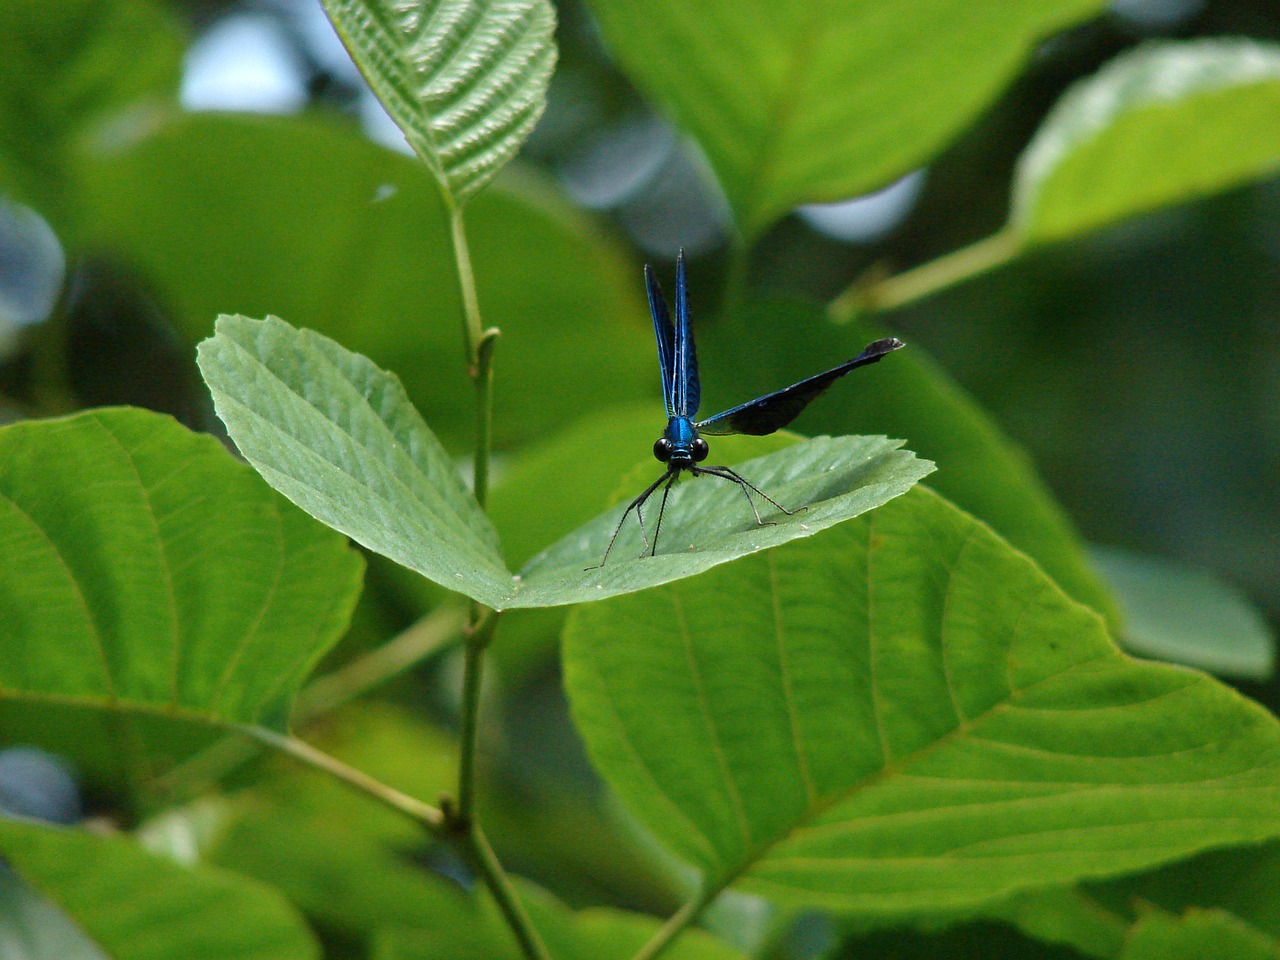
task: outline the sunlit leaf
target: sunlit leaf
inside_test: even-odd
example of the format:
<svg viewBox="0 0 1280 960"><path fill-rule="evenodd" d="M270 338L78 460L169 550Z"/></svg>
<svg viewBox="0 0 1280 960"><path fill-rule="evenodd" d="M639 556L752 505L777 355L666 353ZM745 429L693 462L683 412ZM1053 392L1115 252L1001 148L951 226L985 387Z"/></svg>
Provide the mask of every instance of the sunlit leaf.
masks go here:
<svg viewBox="0 0 1280 960"><path fill-rule="evenodd" d="M795 511L791 516L771 513L769 522L759 526L737 487L715 478L682 484L670 494L664 523L665 541L657 556L642 558L639 525L624 525L609 564L600 565L624 506L598 517L531 560L515 578L505 569L494 531L425 423L411 406L396 378L312 331L300 331L275 318L222 317L217 335L200 346L200 365L219 414L242 453L271 484L312 515L368 547L440 584L495 608L552 606L598 599L665 583L817 531L874 508L907 490L933 467L883 437L824 437L739 465L746 478Z"/></svg>
<svg viewBox="0 0 1280 960"><path fill-rule="evenodd" d="M189 869L149 853L127 838L104 838L82 831L0 820L0 852L27 882L62 908L111 960L173 960L180 957L199 957L203 960L312 960L319 957L319 947L299 915L274 891L253 881L211 868Z"/></svg>
<svg viewBox="0 0 1280 960"><path fill-rule="evenodd" d="M1278 834L1280 727L1266 711L1205 675L1181 668L1132 660L1115 649L1097 615L1067 598L1033 563L965 514L922 487L857 521L665 589L576 608L566 629L566 679L577 723L602 774L638 818L675 853L698 869L711 892L731 883L786 903L883 912L959 907L1027 888L1135 870L1213 846L1252 841Z"/></svg>
<svg viewBox="0 0 1280 960"><path fill-rule="evenodd" d="M675 0L593 0L592 5L610 48L631 80L668 110L706 153L745 233L750 239L798 204L838 200L876 189L927 161L977 116L1014 76L1036 43L1052 32L1102 10L1098 0L980 0L912 0L890 4L853 0L819 5L798 0L704 0L694 5Z"/></svg>
<svg viewBox="0 0 1280 960"><path fill-rule="evenodd" d="M345 542L283 501L211 437L192 433L166 417L134 408L97 410L61 420L23 422L0 429L0 541L6 545L0 575L0 696L10 699L140 711L212 722L258 724L284 729L293 697L319 657L342 635L359 590L363 563Z"/></svg>
<svg viewBox="0 0 1280 960"><path fill-rule="evenodd" d="M553 39L555 12L549 0L324 0L325 8L356 63L408 141L456 203L464 202L509 162L533 128L545 105L545 92L557 57Z"/></svg>
<svg viewBox="0 0 1280 960"><path fill-rule="evenodd" d="M1122 56L1069 90L1049 116L1019 162L1015 183L1011 226L1022 241L1040 243L1076 235L1155 208L1222 190L1280 169L1280 46L1236 38L1148 44Z"/></svg>
<svg viewBox="0 0 1280 960"><path fill-rule="evenodd" d="M1219 674L1264 680L1274 674L1276 652L1275 638L1260 613L1241 592L1203 570L1117 548L1093 548L1092 557L1119 597L1124 613L1123 641L1128 649L1141 655L1197 667Z"/></svg>

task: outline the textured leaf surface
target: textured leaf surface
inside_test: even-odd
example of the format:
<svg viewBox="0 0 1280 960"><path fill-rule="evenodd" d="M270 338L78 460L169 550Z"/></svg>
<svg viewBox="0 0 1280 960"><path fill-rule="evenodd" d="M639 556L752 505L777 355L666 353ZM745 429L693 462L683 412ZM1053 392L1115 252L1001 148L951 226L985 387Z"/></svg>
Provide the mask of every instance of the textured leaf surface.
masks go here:
<svg viewBox="0 0 1280 960"><path fill-rule="evenodd" d="M550 0L325 0L325 7L350 53L392 118L450 196L459 204L484 186L515 155L543 112L546 89L557 57L553 39L555 16Z"/></svg>
<svg viewBox="0 0 1280 960"><path fill-rule="evenodd" d="M593 0L591 5L620 64L639 87L668 109L704 150L747 236L753 237L797 204L838 200L875 189L927 161L981 111L1017 71L1035 42L1049 33L1102 10L1096 0L909 0L892 4L853 0L817 4L799 0L703 0L695 5L677 0Z"/></svg>
<svg viewBox="0 0 1280 960"><path fill-rule="evenodd" d="M778 499L807 509L760 527L733 485L710 478L681 485L670 497L664 529L665 545L657 557L641 559L639 527L625 527L608 565L595 571L623 508L601 515L530 561L516 579L505 568L494 531L435 438L408 401L396 378L312 331L299 331L275 318L222 317L217 335L200 346L200 365L219 414L243 454L271 484L312 515L372 549L442 585L495 608L551 606L593 600L664 583L819 530L870 509L905 491L933 468L886 439L863 437L820 438L740 466L745 475Z"/></svg>
<svg viewBox="0 0 1280 960"><path fill-rule="evenodd" d="M198 957L202 960L312 960L319 957L319 949L302 919L275 891L252 881L213 869L191 870L153 855L126 838L107 839L84 832L13 821L0 821L0 852L29 884L61 907L112 960L169 960Z"/></svg>
<svg viewBox="0 0 1280 960"><path fill-rule="evenodd" d="M363 564L342 538L322 528L281 499L211 437L190 432L165 416L128 408L93 411L62 420L24 422L0 429L0 542L5 560L0 570L0 697L138 710L215 721L284 727L292 698L316 661L342 635L359 590Z"/></svg>
<svg viewBox="0 0 1280 960"><path fill-rule="evenodd" d="M1092 557L1120 599L1124 615L1123 641L1128 649L1140 655L1193 666L1219 674L1262 680L1273 675L1276 655L1275 638L1261 614L1241 592L1203 570L1121 549L1094 547Z"/></svg>
<svg viewBox="0 0 1280 960"><path fill-rule="evenodd" d="M963 906L1024 888L1133 870L1206 848L1276 835L1280 730L1273 716L1207 676L1182 668L1134 661L1114 649L1097 615L1069 600L1030 562L980 524L925 489L918 489L862 519L672 587L576 609L566 629L566 679L576 719L597 766L634 813L679 856L698 867L711 891L731 883L787 902L880 912Z"/></svg>
<svg viewBox="0 0 1280 960"><path fill-rule="evenodd" d="M1061 99L1019 161L1015 182L1011 225L1026 242L1046 242L1072 236L1148 210L1226 189L1280 168L1280 45L1243 40L1203 39L1189 42L1148 44L1115 60L1094 76L1080 82Z"/></svg>

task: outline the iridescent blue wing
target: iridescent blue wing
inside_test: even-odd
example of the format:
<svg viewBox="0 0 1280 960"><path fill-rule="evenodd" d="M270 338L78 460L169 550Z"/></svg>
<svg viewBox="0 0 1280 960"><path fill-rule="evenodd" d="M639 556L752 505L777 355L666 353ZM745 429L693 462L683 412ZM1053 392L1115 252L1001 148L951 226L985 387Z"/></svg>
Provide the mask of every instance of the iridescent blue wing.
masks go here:
<svg viewBox="0 0 1280 960"><path fill-rule="evenodd" d="M664 402L668 416L676 416L676 396L673 383L675 340L675 335L667 304L660 286L650 266L646 264L644 268L644 274L657 346Z"/></svg>
<svg viewBox="0 0 1280 960"><path fill-rule="evenodd" d="M692 329L688 300L684 254L681 249L677 262L676 287L676 310L674 356L675 360L674 381L676 394L675 415L692 418L696 414L700 404L700 384L694 337Z"/></svg>
<svg viewBox="0 0 1280 960"><path fill-rule="evenodd" d="M868 345L859 355L836 367L775 392L730 409L695 424L698 433L714 436L734 434L761 435L770 434L791 422L803 409L832 383L855 368L876 362L889 353L902 347L903 343L895 338L885 338Z"/></svg>

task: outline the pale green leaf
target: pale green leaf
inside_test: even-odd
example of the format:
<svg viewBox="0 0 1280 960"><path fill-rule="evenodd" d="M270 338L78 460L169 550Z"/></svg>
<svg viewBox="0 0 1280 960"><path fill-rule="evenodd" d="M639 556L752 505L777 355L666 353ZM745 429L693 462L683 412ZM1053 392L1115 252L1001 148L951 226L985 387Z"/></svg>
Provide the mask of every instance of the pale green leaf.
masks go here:
<svg viewBox="0 0 1280 960"><path fill-rule="evenodd" d="M28 883L63 909L112 960L170 960L199 957L203 960L312 960L319 957L318 946L301 918L274 890L240 876L209 868L189 869L149 853L127 838L105 838L82 831L15 821L0 821L0 853Z"/></svg>
<svg viewBox="0 0 1280 960"><path fill-rule="evenodd" d="M640 88L669 111L705 152L747 238L754 237L797 204L839 200L875 189L928 161L975 118L1016 74L1034 45L1050 33L1102 10L1099 0L908 0L891 4L852 0L830 3L778 0L593 0L591 5L621 66Z"/></svg>
<svg viewBox="0 0 1280 960"><path fill-rule="evenodd" d="M1131 660L1113 646L1098 615L1068 599L1034 564L964 513L922 488L830 531L660 590L576 608L566 629L566 680L576 720L599 770L638 818L674 852L698 869L711 892L731 883L785 903L885 913L962 907L1031 887L1132 871L1218 845L1252 841L1280 833L1280 727L1266 711L1205 675L1183 668Z"/></svg>
<svg viewBox="0 0 1280 960"><path fill-rule="evenodd" d="M324 0L325 8L356 63L412 147L434 174L446 194L460 204L482 188L513 158L543 112L546 89L555 64L554 9L548 0Z"/></svg>
<svg viewBox="0 0 1280 960"><path fill-rule="evenodd" d="M1127 649L1140 655L1198 667L1218 674L1253 679L1266 679L1274 674L1276 651L1274 636L1261 614L1240 591L1203 570L1122 549L1094 547L1092 557L1120 600L1124 621L1122 639Z"/></svg>
<svg viewBox="0 0 1280 960"><path fill-rule="evenodd" d="M1241 39L1200 39L1195 41L1150 43L1124 55L1070 89L1054 109L1018 163L1010 225L1022 242L1041 243L1076 235L1155 208L1217 192L1280 169L1280 45Z"/></svg>
<svg viewBox="0 0 1280 960"><path fill-rule="evenodd" d="M1228 913L1218 910L1192 910L1180 918L1156 911L1149 914L1133 926L1119 960L1242 960L1280 960L1280 944Z"/></svg>
<svg viewBox="0 0 1280 960"><path fill-rule="evenodd" d="M214 396L216 409L242 453L273 486L314 516L370 548L439 584L495 608L553 606L599 599L668 582L817 531L871 509L904 492L933 467L883 437L823 437L741 465L742 474L795 512L790 516L769 512L767 523L758 526L739 489L715 477L681 484L669 495L658 556L642 557L639 523L625 524L607 564L599 566L624 507L602 514L532 559L515 578L504 567L495 532L394 376L314 332L297 330L275 318L221 317L217 335L200 346L200 367Z"/></svg>
<svg viewBox="0 0 1280 960"><path fill-rule="evenodd" d="M293 697L317 661L344 631L360 587L363 563L345 542L286 503L210 436L192 433L169 418L139 409L97 410L60 420L22 422L0 429L0 535L5 561L0 570L0 698L132 710L205 721L285 727Z"/></svg>

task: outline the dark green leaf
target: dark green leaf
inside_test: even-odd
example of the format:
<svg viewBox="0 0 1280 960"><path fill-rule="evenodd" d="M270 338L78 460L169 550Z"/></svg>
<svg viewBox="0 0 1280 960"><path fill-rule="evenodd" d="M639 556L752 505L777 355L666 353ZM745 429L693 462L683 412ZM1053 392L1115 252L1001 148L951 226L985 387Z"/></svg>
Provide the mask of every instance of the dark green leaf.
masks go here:
<svg viewBox="0 0 1280 960"><path fill-rule="evenodd" d="M1280 943L1251 928L1242 921L1222 911L1205 911L1195 910L1179 918L1154 911L1137 923L1131 933L1120 956L1120 960L1215 960L1228 957L1232 960L1277 960L1280 956Z"/></svg>

